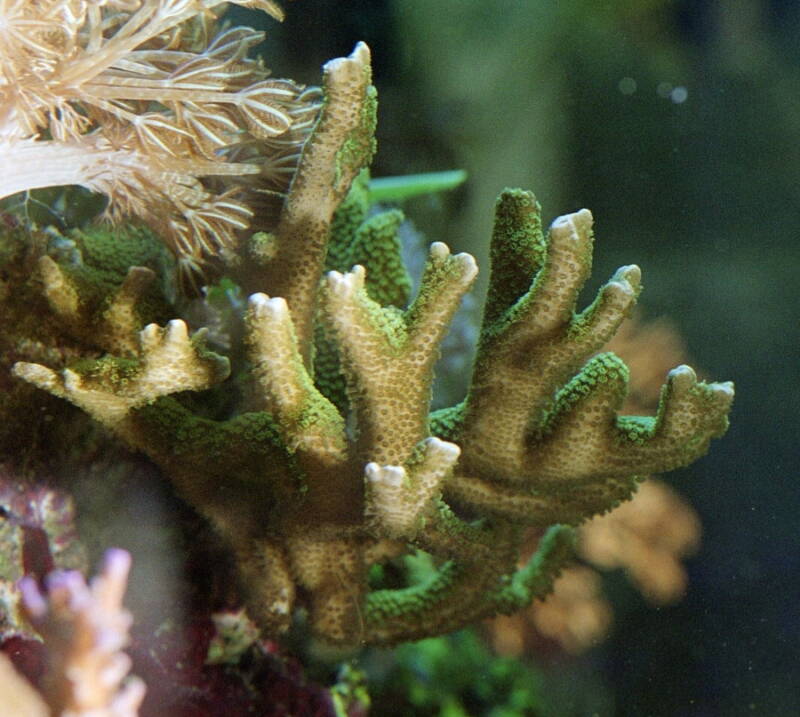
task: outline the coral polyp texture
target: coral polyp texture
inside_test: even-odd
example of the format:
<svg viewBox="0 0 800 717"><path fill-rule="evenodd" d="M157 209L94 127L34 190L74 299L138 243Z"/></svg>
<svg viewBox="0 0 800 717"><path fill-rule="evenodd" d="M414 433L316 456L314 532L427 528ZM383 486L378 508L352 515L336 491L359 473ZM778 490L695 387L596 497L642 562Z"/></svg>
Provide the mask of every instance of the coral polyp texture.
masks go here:
<svg viewBox="0 0 800 717"><path fill-rule="evenodd" d="M246 27L217 29L214 16L227 5L219 0L109 0L99 3L82 0L44 0L40 2L4 2L0 7L0 163L17 169L0 174L0 198L25 190L74 183L108 195L108 217L136 216L151 225L178 256L182 279L187 283L199 281L235 243L236 232L252 225L256 208L261 211L258 223L270 224L266 205L279 203L293 173L300 150L318 110L319 94L287 80L271 78L261 61L247 57L248 50L262 41L265 34ZM241 0L240 5L260 8L278 20L284 15L273 0Z"/></svg>
<svg viewBox="0 0 800 717"><path fill-rule="evenodd" d="M161 466L181 496L212 523L235 556L249 611L268 635L287 632L301 607L313 636L337 645L386 644L448 632L491 614L512 612L545 594L572 551L572 527L632 496L640 476L689 464L707 450L710 440L724 433L733 392L730 383L700 383L691 368L681 365L669 374L655 418L616 415L626 392L627 369L615 355L599 352L631 309L640 290L638 267L619 269L588 308L576 312L576 299L591 270L592 216L586 209L560 218L543 232L538 204L530 192L506 189L497 201L490 284L471 385L461 404L430 413L431 385L440 344L458 306L478 272L474 258L433 243L413 301L396 234L403 217L397 210L369 213L367 167L373 154L376 101L367 46L359 44L351 55L325 65L322 108L304 148L274 231L242 238L224 271L250 295L243 317L247 362L210 352L202 330L192 335L182 319L135 328L149 286L135 266L108 299L102 333L92 343L116 355L91 354L58 370L34 363L17 363L14 374L78 406ZM40 274L46 296L72 335L87 335L79 285L64 265L51 260ZM246 385L245 408L222 416L199 410L203 390ZM528 564L516 566L527 527L541 528L543 536Z"/></svg>

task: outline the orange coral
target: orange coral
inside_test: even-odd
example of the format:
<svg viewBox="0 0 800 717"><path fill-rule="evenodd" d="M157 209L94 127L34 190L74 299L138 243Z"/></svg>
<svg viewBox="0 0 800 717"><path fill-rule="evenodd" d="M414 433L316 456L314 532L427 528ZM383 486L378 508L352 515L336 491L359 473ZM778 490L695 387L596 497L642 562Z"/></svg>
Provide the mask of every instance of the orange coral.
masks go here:
<svg viewBox="0 0 800 717"><path fill-rule="evenodd" d="M498 654L518 656L530 650L536 634L556 642L564 650L573 654L581 652L604 637L612 620L612 609L602 594L600 575L594 570L584 566L572 566L564 571L554 585L553 591L545 601L535 603L528 611L509 616L502 616L491 621L490 640L493 648Z"/></svg>
<svg viewBox="0 0 800 717"><path fill-rule="evenodd" d="M589 521L580 531L579 554L590 563L604 569L623 567L650 603L658 605L667 604L678 600L685 592L687 577L680 559L694 552L698 546L701 531L699 518L691 507L664 483L651 479L642 484L634 498L608 514Z"/></svg>

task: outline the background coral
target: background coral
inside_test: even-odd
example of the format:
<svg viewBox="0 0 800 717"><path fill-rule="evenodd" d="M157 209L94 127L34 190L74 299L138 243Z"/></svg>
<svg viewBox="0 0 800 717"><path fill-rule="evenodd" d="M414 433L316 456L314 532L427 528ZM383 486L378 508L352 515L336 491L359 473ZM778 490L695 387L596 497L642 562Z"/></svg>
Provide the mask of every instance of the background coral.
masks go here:
<svg viewBox="0 0 800 717"><path fill-rule="evenodd" d="M182 627L169 617L155 624L133 626L129 640L130 614L119 606L129 561L127 552L108 551L102 573L87 586L76 571L47 573L41 582L46 586L41 593L33 577L27 577L19 584L23 594L22 609L28 620L15 625L4 624L0 646L0 715L11 717L36 717L47 715L86 717L163 717L237 717L257 713L266 717L292 715L313 715L317 717L362 717L369 704L360 672L344 665L337 675L332 675L329 689L309 680L297 660L282 654L276 644L258 639L258 631L239 610L208 614L199 609ZM137 677L119 684L132 664ZM34 627L39 639L31 639L30 624ZM125 654L118 650L128 644Z"/></svg>
<svg viewBox="0 0 800 717"><path fill-rule="evenodd" d="M46 595L40 591L35 578L27 576L20 580L19 585L22 595L21 607L25 616L44 640L47 657L47 666L42 682L43 696L38 696L21 678L9 672L9 664L3 655L3 689L8 691L8 701L3 701L3 709L17 702L20 715L51 714L80 717L136 717L145 692L145 684L137 678L127 676L131 659L121 650L128 644L131 615L121 607L130 565L130 555L124 551L112 550L107 553L101 572L87 586L79 572L50 572L46 579Z"/></svg>

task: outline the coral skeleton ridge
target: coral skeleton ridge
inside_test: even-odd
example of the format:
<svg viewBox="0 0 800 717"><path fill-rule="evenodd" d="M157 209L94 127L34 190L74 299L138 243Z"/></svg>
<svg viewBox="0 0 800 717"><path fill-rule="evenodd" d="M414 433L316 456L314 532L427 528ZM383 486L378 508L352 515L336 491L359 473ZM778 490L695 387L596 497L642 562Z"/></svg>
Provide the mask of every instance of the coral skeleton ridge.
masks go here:
<svg viewBox="0 0 800 717"><path fill-rule="evenodd" d="M83 358L61 371L21 361L15 375L75 404L160 465L181 496L212 523L234 553L251 614L269 635L287 631L301 606L314 636L338 645L387 644L444 633L497 613L509 613L546 594L572 550L571 527L630 498L640 477L691 463L726 429L732 384L699 382L691 369L682 365L669 374L655 418L616 415L626 392L627 368L614 354L599 353L634 305L640 289L640 269L631 265L618 270L587 309L576 312L577 295L591 272L592 216L586 209L560 218L543 232L538 204L529 192L506 189L498 199L491 251L490 285L470 388L462 404L430 413L431 385L440 344L458 306L478 272L474 259L435 242L430 248L418 291L412 301L396 233L402 217L397 210L368 214L365 170L374 151L375 92L370 84L370 51L360 43L351 55L324 66L322 107L306 143L276 227L241 241L225 272L250 294L245 313L246 367L210 352L202 331L191 335L181 319L132 331L153 276L134 267L107 300L100 343L109 355ZM82 333L81 288L58 262L46 259L40 269L45 292L68 332ZM232 375L248 385L247 411L212 418L198 414L186 393L215 389ZM519 550L530 525L544 535L528 564L517 568Z"/></svg>

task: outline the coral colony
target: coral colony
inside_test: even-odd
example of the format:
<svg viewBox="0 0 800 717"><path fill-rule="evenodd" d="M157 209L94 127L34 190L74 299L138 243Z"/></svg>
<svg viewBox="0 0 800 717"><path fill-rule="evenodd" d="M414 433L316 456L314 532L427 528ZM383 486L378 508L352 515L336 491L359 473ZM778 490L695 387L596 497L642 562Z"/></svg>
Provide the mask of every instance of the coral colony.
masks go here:
<svg viewBox="0 0 800 717"><path fill-rule="evenodd" d="M249 612L267 636L284 634L301 608L313 636L336 645L391 644L452 631L486 616L514 611L545 595L572 552L572 527L631 498L641 477L689 464L725 432L733 385L699 382L688 365L669 372L656 417L616 415L626 392L627 368L613 353L599 353L631 310L641 287L637 266L620 267L587 308L576 312L576 299L592 268L592 215L586 209L559 218L543 231L538 203L530 192L506 189L496 202L490 283L470 386L460 404L430 413L432 374L444 333L478 270L473 258L432 243L416 297L400 256L398 210L369 213L369 163L375 149L376 93L370 82L370 52L365 45L325 65L321 91L274 79L245 52L262 37L246 27L214 31L213 0L108 1L43 0L36 2L0 2L0 161L4 167L0 196L43 186L77 184L105 194L114 228L89 228L72 236L80 246L95 245L119 273L102 273L52 252L41 255L36 274L50 311L74 348L62 361L20 360L12 369L17 377L72 403L160 466L177 491L223 537L236 561ZM204 330L191 334L183 319L151 324L154 302L163 306L170 277L135 253L154 234L170 249L189 292L223 274L250 295L244 313L243 360L235 360L237 336L229 358L210 351ZM246 387L242 409L211 417L198 408L197 394L224 383ZM519 549L530 525L543 535L529 562L518 568ZM241 4L280 16L275 2L241 0ZM39 604L28 588L27 605Z"/></svg>
<svg viewBox="0 0 800 717"><path fill-rule="evenodd" d="M261 62L247 58L247 51L263 40L264 34L242 26L216 32L213 13L226 5L215 0L112 0L104 3L87 0L8 0L0 3L0 163L15 170L0 177L0 197L39 187L78 184L109 196L108 218L136 217L146 221L178 255L183 278L191 282L216 257L234 247L236 231L251 227L254 211L275 200L291 179L302 144L318 109L319 93L286 80L271 78ZM277 19L283 18L279 6L268 0L244 0L236 4L259 7Z"/></svg>
<svg viewBox="0 0 800 717"><path fill-rule="evenodd" d="M132 676L123 685L132 661L121 650L127 643L132 617L121 607L130 565L130 554L118 549L107 552L101 573L88 586L78 572L52 572L47 579L47 598L41 594L33 578L27 577L20 581L23 613L49 646L51 658L47 683L48 705L60 714L88 715L100 710L112 717L135 717L144 696L145 688L142 681Z"/></svg>
<svg viewBox="0 0 800 717"><path fill-rule="evenodd" d="M101 573L88 585L77 571L51 572L47 578L46 594L42 593L34 578L26 577L19 581L22 614L43 638L48 650L48 662L42 695L37 694L27 682L14 671L5 655L0 654L0 714L17 717L44 717L51 714L80 717L136 717L145 693L144 683L136 677L127 677L132 660L121 650L129 641L128 633L133 617L121 606L131 562L128 552L116 549L107 551Z"/></svg>

